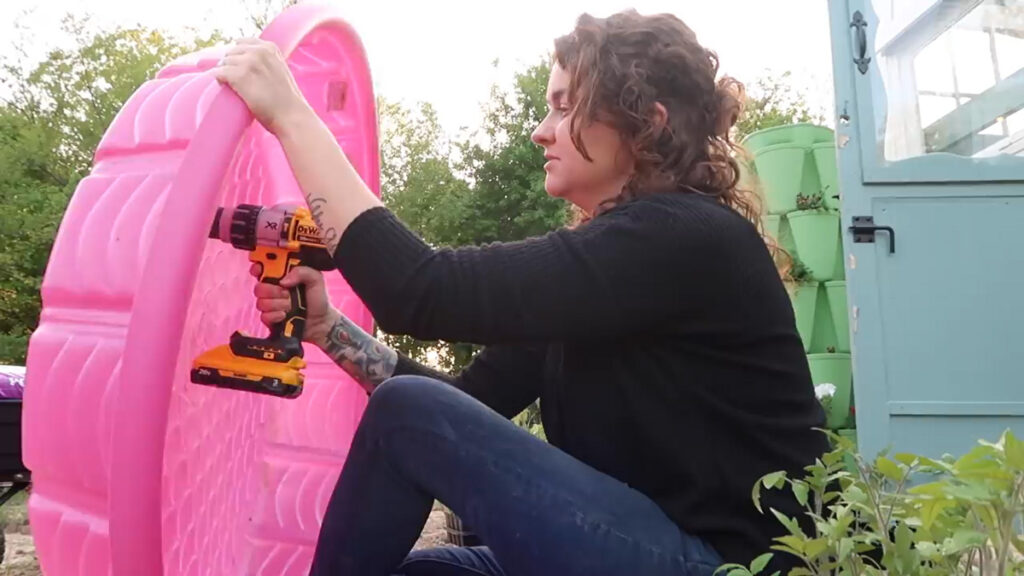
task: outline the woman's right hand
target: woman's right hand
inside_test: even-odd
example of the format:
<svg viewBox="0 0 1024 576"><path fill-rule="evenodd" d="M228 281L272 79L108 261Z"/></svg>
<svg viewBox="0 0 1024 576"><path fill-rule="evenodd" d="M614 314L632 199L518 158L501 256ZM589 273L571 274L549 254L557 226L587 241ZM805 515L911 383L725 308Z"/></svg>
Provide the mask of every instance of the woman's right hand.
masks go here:
<svg viewBox="0 0 1024 576"><path fill-rule="evenodd" d="M257 309L261 312L261 320L268 328L274 324L283 321L291 307L288 289L296 284L304 284L306 300L306 321L303 340L324 349L329 331L340 315L331 305L326 289L322 272L308 267L300 266L293 269L281 279L280 286L264 282L258 282L254 289ZM253 264L249 272L258 279L261 272L260 264Z"/></svg>
<svg viewBox="0 0 1024 576"><path fill-rule="evenodd" d="M300 284L305 285L307 315L303 340L319 347L370 394L381 383L393 375L398 358L397 353L371 336L337 310L330 305L322 273L307 267L297 267L284 276L278 285L258 282L254 290L257 300L257 309L261 311L261 321L268 327L283 320L291 305L288 288ZM260 264L254 264L250 272L259 279Z"/></svg>

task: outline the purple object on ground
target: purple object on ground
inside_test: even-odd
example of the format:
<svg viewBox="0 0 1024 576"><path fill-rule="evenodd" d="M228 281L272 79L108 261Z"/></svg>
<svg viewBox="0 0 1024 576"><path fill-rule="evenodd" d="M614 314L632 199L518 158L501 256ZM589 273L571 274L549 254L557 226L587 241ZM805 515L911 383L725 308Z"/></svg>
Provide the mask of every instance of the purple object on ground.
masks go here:
<svg viewBox="0 0 1024 576"><path fill-rule="evenodd" d="M25 370L23 367L11 366L0 366L0 399L15 399L23 397Z"/></svg>

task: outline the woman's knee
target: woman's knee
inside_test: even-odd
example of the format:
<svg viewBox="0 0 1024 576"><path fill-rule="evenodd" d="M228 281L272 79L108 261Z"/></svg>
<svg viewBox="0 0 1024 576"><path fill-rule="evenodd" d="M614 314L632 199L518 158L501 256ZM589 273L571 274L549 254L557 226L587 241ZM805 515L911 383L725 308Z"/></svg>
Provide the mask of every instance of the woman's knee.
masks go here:
<svg viewBox="0 0 1024 576"><path fill-rule="evenodd" d="M420 419L425 411L435 409L439 397L454 392L448 384L426 377L410 375L403 375L390 378L378 386L371 395L363 419L376 419L390 423L416 421Z"/></svg>

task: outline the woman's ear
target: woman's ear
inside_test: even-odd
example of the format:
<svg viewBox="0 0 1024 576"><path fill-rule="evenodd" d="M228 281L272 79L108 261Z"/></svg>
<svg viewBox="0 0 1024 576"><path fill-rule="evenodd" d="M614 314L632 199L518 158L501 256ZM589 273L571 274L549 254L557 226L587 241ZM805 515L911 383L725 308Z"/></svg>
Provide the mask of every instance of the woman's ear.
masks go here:
<svg viewBox="0 0 1024 576"><path fill-rule="evenodd" d="M653 114L651 119L653 124L655 133L660 135L666 126L668 121L667 116L667 110L663 104L659 102L655 102L653 108Z"/></svg>

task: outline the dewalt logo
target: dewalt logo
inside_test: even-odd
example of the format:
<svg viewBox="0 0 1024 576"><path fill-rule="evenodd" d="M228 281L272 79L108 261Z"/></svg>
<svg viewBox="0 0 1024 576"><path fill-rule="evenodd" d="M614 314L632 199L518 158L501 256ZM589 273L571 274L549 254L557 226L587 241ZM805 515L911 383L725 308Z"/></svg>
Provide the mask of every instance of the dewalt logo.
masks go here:
<svg viewBox="0 0 1024 576"><path fill-rule="evenodd" d="M296 231L297 235L310 236L319 236L319 232L318 227L314 225L304 224L299 224Z"/></svg>

